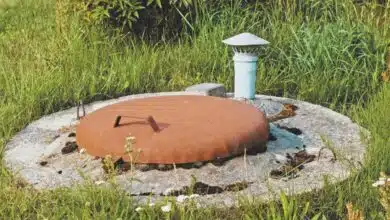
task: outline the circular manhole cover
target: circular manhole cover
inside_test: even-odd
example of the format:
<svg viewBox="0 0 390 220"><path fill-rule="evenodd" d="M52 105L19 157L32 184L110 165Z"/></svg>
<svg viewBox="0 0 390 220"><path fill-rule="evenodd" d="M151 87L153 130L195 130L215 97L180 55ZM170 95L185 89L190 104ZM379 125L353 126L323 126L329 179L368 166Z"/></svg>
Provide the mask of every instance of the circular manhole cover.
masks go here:
<svg viewBox="0 0 390 220"><path fill-rule="evenodd" d="M253 106L235 100L206 96L187 95L183 96L172 96L152 97L121 102L116 104L107 106L92 113L83 118L77 128L77 144L86 149L90 155L102 157L109 155L116 157L121 157L126 161L130 160L130 155L125 151L126 137L134 137L131 156L136 159L135 163L152 164L179 164L213 160L217 158L224 158L243 153L244 149L259 148L258 151L265 151L265 144L268 140L269 126L264 113Z"/></svg>

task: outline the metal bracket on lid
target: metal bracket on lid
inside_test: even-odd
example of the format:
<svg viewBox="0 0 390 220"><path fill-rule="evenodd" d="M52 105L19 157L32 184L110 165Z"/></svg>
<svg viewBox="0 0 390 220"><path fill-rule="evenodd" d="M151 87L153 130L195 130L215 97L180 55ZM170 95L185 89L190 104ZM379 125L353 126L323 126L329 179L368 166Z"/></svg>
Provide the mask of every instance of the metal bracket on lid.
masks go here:
<svg viewBox="0 0 390 220"><path fill-rule="evenodd" d="M77 113L76 111L77 118L76 116L77 120L79 120L86 115L86 113L84 105L82 100L81 99L77 106ZM80 118L80 114L79 112L81 106L83 112L83 116L81 117Z"/></svg>

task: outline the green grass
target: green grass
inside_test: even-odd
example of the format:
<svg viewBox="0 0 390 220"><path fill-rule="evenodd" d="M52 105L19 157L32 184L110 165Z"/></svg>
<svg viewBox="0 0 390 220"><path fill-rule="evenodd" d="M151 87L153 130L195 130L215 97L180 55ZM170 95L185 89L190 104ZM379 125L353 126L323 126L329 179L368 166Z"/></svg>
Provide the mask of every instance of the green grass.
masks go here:
<svg viewBox="0 0 390 220"><path fill-rule="evenodd" d="M197 209L193 207L178 210L178 217L185 219L303 219L303 215L312 216L322 212L329 219L343 218L346 212L345 205L349 200L362 210L368 219L382 219L383 210L378 200L378 194L371 184L378 176L380 171L390 171L390 84L380 80L380 73L384 71L387 46L390 42L390 8L354 7L350 1L344 0L334 1L328 0L314 1L311 8L302 9L298 12L292 1L271 1L257 6L256 10L241 8L236 4L226 3L217 10L201 7L199 19L193 24L195 35L184 35L179 42L152 45L131 38L124 41L119 37L107 37L96 29L88 29L79 22L76 16L69 17L70 30L63 34L55 33L55 0L23 0L14 7L0 14L0 147L4 145L14 134L30 122L42 116L71 106L81 99L88 102L99 99L106 99L126 94L179 90L196 83L213 81L223 83L232 91L233 79L232 51L222 44L221 40L244 31L256 34L271 42L270 46L261 51L261 61L258 72L257 93L291 97L323 105L346 114L371 131L373 137L369 144L364 169L344 182L336 185L328 185L322 190L285 199L283 204L257 202L253 204L243 203L242 208L230 209ZM137 214L130 198L117 189L100 189L90 185L74 189L62 189L51 192L39 192L23 185L1 165L0 186L0 216L7 219L56 219L60 218L91 219L156 219L168 217L157 208L148 210L142 215Z"/></svg>

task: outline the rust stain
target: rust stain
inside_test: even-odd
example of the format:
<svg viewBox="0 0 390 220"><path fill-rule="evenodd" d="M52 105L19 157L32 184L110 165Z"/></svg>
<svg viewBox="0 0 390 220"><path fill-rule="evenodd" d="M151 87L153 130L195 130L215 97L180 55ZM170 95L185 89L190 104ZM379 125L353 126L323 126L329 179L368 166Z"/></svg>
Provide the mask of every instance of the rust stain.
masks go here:
<svg viewBox="0 0 390 220"><path fill-rule="evenodd" d="M296 112L295 112L298 108L298 107L292 104L286 103L288 104L283 104L284 106L283 110L278 114L273 116L267 117L268 121L271 122L277 121L280 120L287 118L292 117L296 115Z"/></svg>

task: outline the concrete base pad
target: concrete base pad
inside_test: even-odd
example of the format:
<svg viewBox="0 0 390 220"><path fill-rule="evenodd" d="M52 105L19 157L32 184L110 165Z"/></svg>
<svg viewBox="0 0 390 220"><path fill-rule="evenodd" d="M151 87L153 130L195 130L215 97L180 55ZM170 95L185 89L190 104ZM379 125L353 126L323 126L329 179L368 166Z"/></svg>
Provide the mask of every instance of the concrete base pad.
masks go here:
<svg viewBox="0 0 390 220"><path fill-rule="evenodd" d="M296 116L273 122L270 129L276 139L267 143L268 152L255 155L243 155L232 159L219 166L209 163L199 168L186 169L180 168L168 171L151 170L146 172L138 171L125 173L116 177L117 183L127 192L142 202L151 198L157 200L162 199L170 192L179 191L191 185L192 177L199 183L226 189L234 185L246 185L237 191L227 190L215 194L203 195L195 199L205 205L211 204L232 206L236 204L240 196L251 198L268 198L281 190L290 194L304 192L322 187L325 175L332 182L339 181L348 177L352 168L360 168L365 151L365 147L360 138L360 132L364 130L345 116L318 105L314 105L306 102L284 98L258 95L252 103L265 111L267 115L277 114L282 109L284 102L297 106ZM105 180L101 161L85 153L74 153L63 155L61 151L67 141L74 141L74 137L68 137L77 124L76 115L76 107L46 116L33 122L20 132L7 144L4 156L7 167L30 183L37 189L53 189L59 187L67 187L85 182L85 176L93 181ZM305 148L308 153L316 156L315 160L304 165L294 178L287 178L275 179L270 177L271 170L279 168L287 159L286 153L295 153ZM194 92L173 92L169 93L142 94L93 103L86 106L87 114L107 105L126 100L151 96L170 95L186 95L201 94ZM294 135L278 126L296 128L302 131L301 135ZM151 193L155 195L151 197L145 196Z"/></svg>

